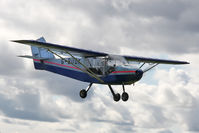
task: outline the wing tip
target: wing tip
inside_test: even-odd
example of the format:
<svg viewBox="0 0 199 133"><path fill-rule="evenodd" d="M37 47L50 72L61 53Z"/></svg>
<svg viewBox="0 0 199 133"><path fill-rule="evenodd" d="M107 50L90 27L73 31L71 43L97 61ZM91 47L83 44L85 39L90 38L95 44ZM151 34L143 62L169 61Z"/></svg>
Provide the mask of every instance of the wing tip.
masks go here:
<svg viewBox="0 0 199 133"><path fill-rule="evenodd" d="M178 61L180 62L176 63L176 65L183 65L190 64L190 62L184 61Z"/></svg>
<svg viewBox="0 0 199 133"><path fill-rule="evenodd" d="M11 42L22 43L26 40L10 40Z"/></svg>
<svg viewBox="0 0 199 133"><path fill-rule="evenodd" d="M12 42L18 42L20 40L9 40Z"/></svg>
<svg viewBox="0 0 199 133"><path fill-rule="evenodd" d="M12 42L19 43L23 44L34 43L34 40L9 40Z"/></svg>
<svg viewBox="0 0 199 133"><path fill-rule="evenodd" d="M190 64L190 62L185 62L185 64Z"/></svg>

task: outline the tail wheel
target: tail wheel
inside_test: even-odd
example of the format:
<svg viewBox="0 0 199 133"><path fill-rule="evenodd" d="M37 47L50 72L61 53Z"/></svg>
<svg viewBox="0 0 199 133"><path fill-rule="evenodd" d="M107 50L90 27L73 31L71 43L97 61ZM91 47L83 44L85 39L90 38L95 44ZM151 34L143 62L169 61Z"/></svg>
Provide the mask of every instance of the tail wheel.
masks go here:
<svg viewBox="0 0 199 133"><path fill-rule="evenodd" d="M87 97L87 93L91 87L93 83L90 83L87 89L86 90L84 89L81 90L79 94L81 98L86 98Z"/></svg>
<svg viewBox="0 0 199 133"><path fill-rule="evenodd" d="M81 93L79 93L81 98L86 98L87 94L87 91L84 89L79 92Z"/></svg>

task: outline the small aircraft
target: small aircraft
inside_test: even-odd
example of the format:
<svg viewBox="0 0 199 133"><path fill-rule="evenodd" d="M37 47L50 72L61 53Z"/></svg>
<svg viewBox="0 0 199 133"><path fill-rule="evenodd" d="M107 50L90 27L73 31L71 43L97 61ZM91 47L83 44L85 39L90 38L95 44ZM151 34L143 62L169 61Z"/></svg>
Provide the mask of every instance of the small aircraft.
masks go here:
<svg viewBox="0 0 199 133"><path fill-rule="evenodd" d="M108 85L109 88L113 96L114 101L119 101L121 96L123 101L127 101L129 99L129 95L125 90L125 85L129 85L133 84L141 79L144 73L150 70L159 64L173 64L177 65L184 64L189 64L189 62L184 61L170 60L151 58L132 56L124 56L107 54L107 53L88 50L71 47L49 43L47 43L43 37L36 40L13 40L13 42L19 43L31 46L32 56L28 55L18 56L21 57L33 59L34 67L39 70L44 70L55 73L81 81L90 83L87 89L82 89L79 94L81 98L86 98L87 94L93 83L100 84ZM122 85L123 89L122 97L119 93L115 93L111 85ZM144 64L149 64L149 68L143 69ZM131 62L137 63L139 65L132 65Z"/></svg>

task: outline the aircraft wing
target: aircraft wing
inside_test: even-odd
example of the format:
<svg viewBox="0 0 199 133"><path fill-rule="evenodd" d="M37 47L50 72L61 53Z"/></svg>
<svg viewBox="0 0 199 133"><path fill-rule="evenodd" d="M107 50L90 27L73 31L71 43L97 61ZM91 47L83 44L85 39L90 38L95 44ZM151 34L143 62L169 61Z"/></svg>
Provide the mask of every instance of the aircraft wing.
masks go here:
<svg viewBox="0 0 199 133"><path fill-rule="evenodd" d="M44 48L57 51L59 52L63 52L64 53L66 51L70 52L73 55L77 55L85 57L98 57L109 56L109 54L101 52L99 52L88 50L82 49L71 47L60 45L44 42L42 42L34 40L13 40L13 42L21 43L23 44L35 46ZM127 61L131 61L147 63L165 64L188 64L190 63L185 61L169 60L154 58L141 57L135 56L121 56L124 57Z"/></svg>
<svg viewBox="0 0 199 133"><path fill-rule="evenodd" d="M134 56L122 56L128 61L132 61L139 62L150 63L165 64L172 64L176 65L185 64L189 64L189 62L184 61L170 60L163 59L153 58L140 57Z"/></svg>
<svg viewBox="0 0 199 133"><path fill-rule="evenodd" d="M107 56L108 54L102 52L98 52L94 51L81 49L77 48L71 47L60 45L44 42L40 42L35 40L13 40L13 42L21 43L22 44L35 46L44 48L57 51L59 52L63 52L67 51L74 55L77 55L85 57L92 57Z"/></svg>

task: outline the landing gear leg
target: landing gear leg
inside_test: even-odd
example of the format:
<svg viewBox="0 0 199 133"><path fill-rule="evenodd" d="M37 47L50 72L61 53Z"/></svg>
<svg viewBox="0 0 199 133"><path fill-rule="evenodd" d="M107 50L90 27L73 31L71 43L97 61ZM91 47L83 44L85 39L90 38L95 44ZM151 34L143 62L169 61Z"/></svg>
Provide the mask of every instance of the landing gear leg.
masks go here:
<svg viewBox="0 0 199 133"><path fill-rule="evenodd" d="M114 101L118 102L120 99L120 94L118 92L116 95L112 88L110 84L108 84L108 85L113 96Z"/></svg>
<svg viewBox="0 0 199 133"><path fill-rule="evenodd" d="M90 83L87 89L86 90L84 89L81 90L79 94L81 98L86 98L87 94L87 93L91 87L93 83Z"/></svg>
<svg viewBox="0 0 199 133"><path fill-rule="evenodd" d="M123 101L127 101L129 97L128 93L125 92L125 89L124 84L122 84L123 88L122 99Z"/></svg>

